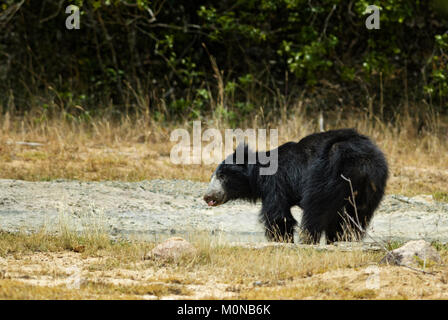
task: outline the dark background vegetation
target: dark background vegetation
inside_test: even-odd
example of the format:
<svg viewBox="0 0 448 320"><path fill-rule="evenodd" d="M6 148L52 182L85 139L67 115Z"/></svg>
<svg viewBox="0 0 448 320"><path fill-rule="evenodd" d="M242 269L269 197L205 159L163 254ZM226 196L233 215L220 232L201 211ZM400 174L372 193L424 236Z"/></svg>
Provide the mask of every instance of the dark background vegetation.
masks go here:
<svg viewBox="0 0 448 320"><path fill-rule="evenodd" d="M447 112L448 86L448 8L447 1L361 0L261 0L208 1L185 0L35 1L3 0L0 4L0 105L2 112L21 114L32 112L43 118L62 110L67 117L88 118L95 115L145 112L157 121L201 118L217 114L235 123L260 111L274 116L283 108L292 108L298 100L304 101L307 112L322 111L344 108L361 110L372 107L382 119L393 120L398 114L430 108L439 112ZM81 30L67 30L65 9L70 3L81 7ZM365 9L370 3L381 7L381 30L367 30Z"/></svg>

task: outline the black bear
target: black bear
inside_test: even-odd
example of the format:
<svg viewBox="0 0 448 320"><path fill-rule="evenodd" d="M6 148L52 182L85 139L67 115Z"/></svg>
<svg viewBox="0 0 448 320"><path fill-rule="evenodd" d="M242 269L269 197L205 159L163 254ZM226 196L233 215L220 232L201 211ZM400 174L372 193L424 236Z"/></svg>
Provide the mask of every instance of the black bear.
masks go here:
<svg viewBox="0 0 448 320"><path fill-rule="evenodd" d="M385 157L378 147L367 137L352 129L340 129L309 135L297 142L289 142L277 147L277 171L270 175L260 175L260 169L266 165L259 162L260 152L253 152L245 145L240 147L231 155L216 168L204 198L209 206L216 206L234 199L245 199L251 201L262 200L261 219L265 226L267 238L272 241L281 241L294 242L294 229L297 223L291 213L290 208L296 205L303 209L301 225L303 231L303 241L309 243L318 243L324 231L328 242L343 240L360 240L384 194L388 173L388 167ZM236 162L238 152L244 153L243 161ZM251 156L255 157L255 161L248 161ZM272 150L264 153L266 158Z"/></svg>

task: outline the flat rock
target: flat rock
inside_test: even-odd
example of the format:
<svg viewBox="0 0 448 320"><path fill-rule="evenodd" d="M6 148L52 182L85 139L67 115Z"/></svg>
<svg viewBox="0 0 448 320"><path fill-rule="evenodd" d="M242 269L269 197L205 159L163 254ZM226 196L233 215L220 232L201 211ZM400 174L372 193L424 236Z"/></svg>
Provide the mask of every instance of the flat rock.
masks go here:
<svg viewBox="0 0 448 320"><path fill-rule="evenodd" d="M428 264L429 262L433 262L440 263L441 259L439 254L436 249L432 247L430 243L429 243L424 240L413 240L415 241L410 241L401 247L391 251L381 260L381 263L387 263L396 265L413 266L420 266L423 264Z"/></svg>
<svg viewBox="0 0 448 320"><path fill-rule="evenodd" d="M179 237L172 237L157 245L150 253L149 257L152 257L164 260L175 260L185 256L192 256L197 253L197 249L190 243L184 239Z"/></svg>

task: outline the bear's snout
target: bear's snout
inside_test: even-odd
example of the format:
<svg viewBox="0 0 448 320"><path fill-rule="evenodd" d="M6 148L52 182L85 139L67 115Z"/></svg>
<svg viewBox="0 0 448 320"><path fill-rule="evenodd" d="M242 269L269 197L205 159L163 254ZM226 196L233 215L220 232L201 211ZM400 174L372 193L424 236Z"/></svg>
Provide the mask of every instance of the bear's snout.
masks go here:
<svg viewBox="0 0 448 320"><path fill-rule="evenodd" d="M209 195L205 195L203 198L206 203L210 206L215 206L219 203L218 202L213 196Z"/></svg>
<svg viewBox="0 0 448 320"><path fill-rule="evenodd" d="M204 196L203 198L206 203L210 206L217 206L222 204L226 202L227 200L225 193L221 192L215 192L211 191L213 192L207 192Z"/></svg>
<svg viewBox="0 0 448 320"><path fill-rule="evenodd" d="M215 173L212 177L212 178L205 194L203 198L206 203L210 206L217 206L226 202L226 194L224 190L223 186L221 182L218 178L217 179Z"/></svg>

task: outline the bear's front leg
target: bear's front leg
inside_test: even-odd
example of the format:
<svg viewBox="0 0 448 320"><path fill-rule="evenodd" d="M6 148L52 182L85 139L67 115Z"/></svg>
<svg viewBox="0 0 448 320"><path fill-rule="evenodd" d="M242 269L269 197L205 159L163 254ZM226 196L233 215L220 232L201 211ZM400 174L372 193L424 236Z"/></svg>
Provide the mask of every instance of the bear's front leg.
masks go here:
<svg viewBox="0 0 448 320"><path fill-rule="evenodd" d="M273 202L269 201L263 201L263 204L261 212L261 219L265 226L265 234L269 241L283 242L294 243L294 229L297 223L297 222L292 215L289 207L285 205L274 204Z"/></svg>

